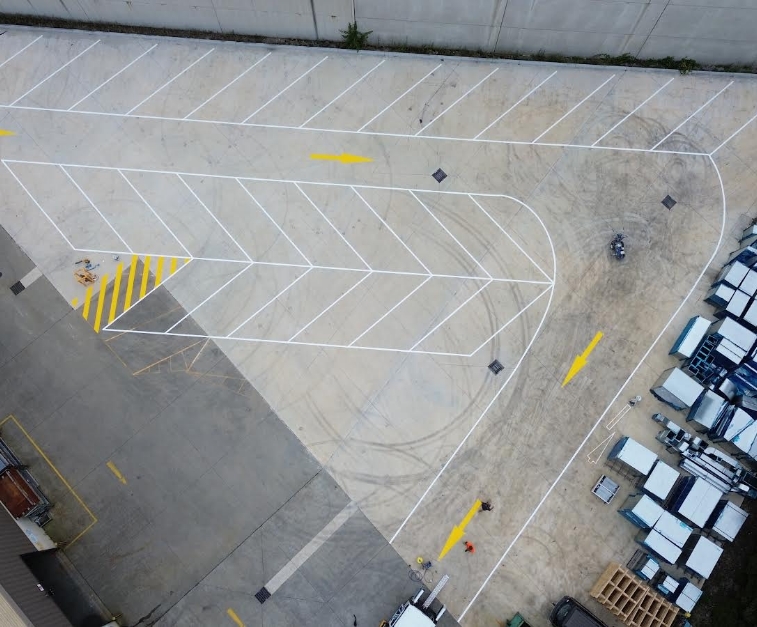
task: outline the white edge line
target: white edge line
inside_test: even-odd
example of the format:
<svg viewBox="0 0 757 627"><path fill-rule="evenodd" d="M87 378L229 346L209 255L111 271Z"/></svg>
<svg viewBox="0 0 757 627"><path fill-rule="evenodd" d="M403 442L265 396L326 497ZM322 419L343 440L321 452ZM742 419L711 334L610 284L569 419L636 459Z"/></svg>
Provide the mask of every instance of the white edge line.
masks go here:
<svg viewBox="0 0 757 627"><path fill-rule="evenodd" d="M330 304L310 321L287 340L290 342L303 332L320 318L368 278L373 275L373 271L368 273L340 296Z"/></svg>
<svg viewBox="0 0 757 627"><path fill-rule="evenodd" d="M243 183L238 177L236 181L244 190L247 194L266 216L293 247L308 265L312 267L313 264L311 262L283 229L272 217L268 212Z"/></svg>
<svg viewBox="0 0 757 627"><path fill-rule="evenodd" d="M326 56L288 85L247 117L242 122L242 124L246 124L249 120L279 97L289 89L315 69L322 63L328 59L328 56Z"/></svg>
<svg viewBox="0 0 757 627"><path fill-rule="evenodd" d="M432 276L428 276L404 297L399 301L363 332L352 341L348 346L351 347L358 341L375 327L421 288L432 278Z"/></svg>
<svg viewBox="0 0 757 627"><path fill-rule="evenodd" d="M413 350L457 313L461 309L466 305L491 284L493 280L489 280L469 297L452 312L416 342L409 350Z"/></svg>
<svg viewBox="0 0 757 627"><path fill-rule="evenodd" d="M532 89L493 121L473 138L473 140L478 140L478 138L508 114L530 96L554 76L558 72L554 70L554 72Z"/></svg>
<svg viewBox="0 0 757 627"><path fill-rule="evenodd" d="M74 251L76 249L71 242L43 208L36 199L29 191L16 174L12 170L4 158L2 161L3 164L32 201L40 210L55 229Z"/></svg>
<svg viewBox="0 0 757 627"><path fill-rule="evenodd" d="M316 210L337 234L348 246L366 267L371 272L372 268L340 231L336 227L314 202L310 198L301 187L299 183L293 183L298 190Z"/></svg>
<svg viewBox="0 0 757 627"><path fill-rule="evenodd" d="M707 156L712 156L735 137L748 126L757 118L757 114L751 117L751 118L732 134Z"/></svg>
<svg viewBox="0 0 757 627"><path fill-rule="evenodd" d="M279 340L275 340L262 338L217 336L204 334L172 333L168 333L161 331L147 331L131 329L102 328L105 330L116 333L132 333L150 335L174 337L184 337L215 340L216 341L237 341L284 345L306 346L322 348L345 349L412 354L429 355L451 357L466 357L466 354L441 352L421 351L412 351L405 349L400 349L372 346L353 346L334 344L308 342Z"/></svg>
<svg viewBox="0 0 757 627"><path fill-rule="evenodd" d="M23 99L51 78L67 67L69 65L75 61L89 50L101 41L98 39L85 49L56 70L34 86L21 96L11 103L11 107Z"/></svg>
<svg viewBox="0 0 757 627"><path fill-rule="evenodd" d="M224 339L238 339L236 338L232 338L231 336L248 323L261 312L297 283L301 279L310 273L314 269L310 267L280 291L266 303L252 314L244 321L228 334Z"/></svg>
<svg viewBox="0 0 757 627"><path fill-rule="evenodd" d="M611 75L611 76L575 105L567 112L532 141L531 143L535 143L555 127L577 109L592 97L616 76L615 74Z"/></svg>
<svg viewBox="0 0 757 627"><path fill-rule="evenodd" d="M246 267L239 271L230 279L201 302L189 311L179 320L166 330L166 334L170 332L177 326L192 315L200 308L234 281L255 264L250 262Z"/></svg>
<svg viewBox="0 0 757 627"><path fill-rule="evenodd" d="M165 83L128 111L125 115L130 115L135 110L139 108L154 96L181 76L214 51L215 47L207 51L207 52Z"/></svg>
<svg viewBox="0 0 757 627"><path fill-rule="evenodd" d="M473 596L457 620L462 621L466 614L507 556L514 545L518 541L557 485L600 424L607 413L646 359L693 293L720 249L724 232L727 212L727 205L725 191L721 175L713 158L709 156L710 161L714 167L720 184L723 207L722 211L720 235L712 254L692 286L686 295L628 377L620 387L615 395L566 464L511 542L479 589Z"/></svg>
<svg viewBox="0 0 757 627"><path fill-rule="evenodd" d="M441 113L425 126L417 131L414 135L417 136L428 129L433 124L462 100L482 84L490 77L500 69L496 68L475 85L468 90L445 109Z"/></svg>
<svg viewBox="0 0 757 627"><path fill-rule="evenodd" d="M29 43L14 54L10 57L1 63L0 64L0 69L6 64L12 60L19 55L36 42L44 36L40 35L35 39Z"/></svg>
<svg viewBox="0 0 757 627"><path fill-rule="evenodd" d="M669 138L689 121L703 110L732 85L734 81L730 81L728 84L713 96L705 103L672 130L672 131L656 144L652 148L653 151L659 146L669 139Z"/></svg>
<svg viewBox="0 0 757 627"><path fill-rule="evenodd" d="M470 437L511 380L530 351L539 334L549 312L554 294L554 283L549 290L550 294L547 306L536 330L526 348L511 372L482 412L431 482L390 539L388 544L393 544L396 539L420 505ZM540 224L546 236L551 250L553 265L553 274L556 282L557 272L557 259L553 241L540 216L524 202L512 196L504 196L516 202L530 211Z"/></svg>
<svg viewBox="0 0 757 627"><path fill-rule="evenodd" d="M364 74L357 80L344 90L327 104L320 109L297 128L300 128L304 127L348 92L366 78L386 61L386 59L382 59L379 63Z"/></svg>
<svg viewBox="0 0 757 627"><path fill-rule="evenodd" d="M470 193L469 197L478 207L492 222L519 250L545 277L548 281L552 282L553 280L539 265L509 234L484 208Z"/></svg>
<svg viewBox="0 0 757 627"><path fill-rule="evenodd" d="M367 122L356 131L354 132L359 133L387 111L406 95L409 93L444 64L440 63L433 69L404 92L388 105Z"/></svg>
<svg viewBox="0 0 757 627"><path fill-rule="evenodd" d="M423 268L428 275L432 274L430 270L399 236L397 234L393 229L375 210L355 188L354 186L350 186L352 190L368 208L400 243L415 259Z"/></svg>
<svg viewBox="0 0 757 627"><path fill-rule="evenodd" d="M488 343L524 313L533 305L548 291L555 289L552 285L541 292L516 314L506 322L477 348L468 355L472 357Z"/></svg>
<svg viewBox="0 0 757 627"><path fill-rule="evenodd" d="M159 45L156 43L133 60L128 64L86 95L66 110L69 111L73 111L76 107L95 93L141 59Z"/></svg>
<svg viewBox="0 0 757 627"><path fill-rule="evenodd" d="M445 231L455 242L474 262L486 275L489 279L493 279L491 275L460 241L456 238L434 213L417 197L415 193L411 190L409 193Z"/></svg>
<svg viewBox="0 0 757 627"><path fill-rule="evenodd" d="M150 204L143 196L132 182L126 176L123 171L118 170L118 172L139 198L158 220L185 252L187 257L192 258L192 255L186 246L181 241L170 227L165 222Z"/></svg>
<svg viewBox="0 0 757 627"><path fill-rule="evenodd" d="M61 170L74 185L90 205L106 223L116 236L126 247L130 254L133 254L133 250L121 236L111 223L93 202L87 194L63 166L59 166Z"/></svg>
<svg viewBox="0 0 757 627"><path fill-rule="evenodd" d="M657 95L675 79L671 77L666 83L659 88L636 107L629 113L607 131L590 146L594 147L623 123Z"/></svg>
<svg viewBox="0 0 757 627"><path fill-rule="evenodd" d="M193 261L191 260L181 265L174 273L170 275L162 282L159 285L155 286L146 293L144 297L140 298L132 304L129 308L125 310L110 322L103 327L100 331L104 331L106 330L111 331L111 325L117 321L125 314L151 295L155 291L160 287L164 286L167 282L176 276ZM135 330L126 330L123 332L139 332ZM159 334L164 334L164 332L159 332Z"/></svg>
<svg viewBox="0 0 757 627"><path fill-rule="evenodd" d="M237 247L251 264L253 261L244 249L229 232L221 222L200 198L182 176L181 174L177 174L178 177L198 202L218 225Z"/></svg>
<svg viewBox="0 0 757 627"><path fill-rule="evenodd" d="M189 113L182 119L186 120L216 97L243 77L273 53L269 51L267 54L257 61L238 76L215 93Z"/></svg>

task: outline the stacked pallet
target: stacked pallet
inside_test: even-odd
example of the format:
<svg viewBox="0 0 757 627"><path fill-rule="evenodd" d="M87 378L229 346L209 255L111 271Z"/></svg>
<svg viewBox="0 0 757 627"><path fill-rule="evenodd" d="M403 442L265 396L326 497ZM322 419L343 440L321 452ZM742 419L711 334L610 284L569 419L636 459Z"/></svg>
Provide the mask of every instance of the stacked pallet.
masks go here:
<svg viewBox="0 0 757 627"><path fill-rule="evenodd" d="M629 570L617 563L610 564L591 590L589 594L630 627L671 627L679 611L678 607L666 600L637 577Z"/></svg>

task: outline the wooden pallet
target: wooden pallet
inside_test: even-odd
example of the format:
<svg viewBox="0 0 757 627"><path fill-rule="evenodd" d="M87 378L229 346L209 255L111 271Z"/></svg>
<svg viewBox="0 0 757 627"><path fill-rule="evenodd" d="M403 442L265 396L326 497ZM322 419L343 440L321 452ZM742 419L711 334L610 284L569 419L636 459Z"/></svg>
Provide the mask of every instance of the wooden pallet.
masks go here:
<svg viewBox="0 0 757 627"><path fill-rule="evenodd" d="M626 568L616 563L610 563L591 590L589 594L630 627L671 627L679 611L677 606L669 602Z"/></svg>

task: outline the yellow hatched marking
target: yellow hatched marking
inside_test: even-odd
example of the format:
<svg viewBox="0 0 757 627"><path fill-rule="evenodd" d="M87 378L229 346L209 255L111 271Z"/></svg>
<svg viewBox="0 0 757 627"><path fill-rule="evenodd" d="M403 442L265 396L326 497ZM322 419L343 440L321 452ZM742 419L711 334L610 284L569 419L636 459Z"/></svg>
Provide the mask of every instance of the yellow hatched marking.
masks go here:
<svg viewBox="0 0 757 627"><path fill-rule="evenodd" d="M101 324L102 312L104 306L108 280L108 274L102 276L99 296L95 316L94 326L93 327L96 333L99 333Z"/></svg>
<svg viewBox="0 0 757 627"><path fill-rule="evenodd" d="M92 285L86 289L84 305L82 311L82 315L85 320L88 319L89 312L90 308L92 294L93 290Z"/></svg>
<svg viewBox="0 0 757 627"><path fill-rule="evenodd" d="M111 323L115 317L117 308L120 289L121 279L123 271L123 263L119 263L116 269L113 291L108 319L108 323Z"/></svg>
<svg viewBox="0 0 757 627"><path fill-rule="evenodd" d="M177 259L176 257L172 257L170 261L170 264L169 275L171 275L176 271L177 267Z"/></svg>
<svg viewBox="0 0 757 627"><path fill-rule="evenodd" d="M141 281L140 292L139 296L140 300L145 296L147 290L149 275L149 271L151 260L151 256L146 256L144 261L143 272Z"/></svg>
<svg viewBox="0 0 757 627"><path fill-rule="evenodd" d="M136 270L138 259L138 255L133 255L131 261L130 269L128 278L124 304L124 312L130 308L135 278L136 274Z"/></svg>
<svg viewBox="0 0 757 627"><path fill-rule="evenodd" d="M164 257L158 257L157 262L155 276L155 280L154 287L156 288L160 285L162 278L164 261Z"/></svg>

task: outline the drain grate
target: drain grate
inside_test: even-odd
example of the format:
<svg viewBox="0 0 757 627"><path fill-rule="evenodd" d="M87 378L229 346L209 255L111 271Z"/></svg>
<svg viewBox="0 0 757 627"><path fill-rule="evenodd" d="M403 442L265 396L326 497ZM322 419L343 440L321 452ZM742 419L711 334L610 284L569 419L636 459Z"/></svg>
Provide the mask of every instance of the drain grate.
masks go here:
<svg viewBox="0 0 757 627"><path fill-rule="evenodd" d="M17 295L25 289L25 286L19 281L10 286L10 288L11 292L15 295Z"/></svg>
<svg viewBox="0 0 757 627"><path fill-rule="evenodd" d="M267 587L262 587L255 595L256 599L262 604L269 598L271 597L271 593L265 588Z"/></svg>
<svg viewBox="0 0 757 627"><path fill-rule="evenodd" d="M500 373L500 372L504 370L504 366L497 360L496 359L487 367L496 375Z"/></svg>
<svg viewBox="0 0 757 627"><path fill-rule="evenodd" d="M669 195L668 195L661 201L664 206L670 210L678 203Z"/></svg>
<svg viewBox="0 0 757 627"><path fill-rule="evenodd" d="M432 174L433 178L439 183L441 183L446 177L447 179L447 174L440 168Z"/></svg>

